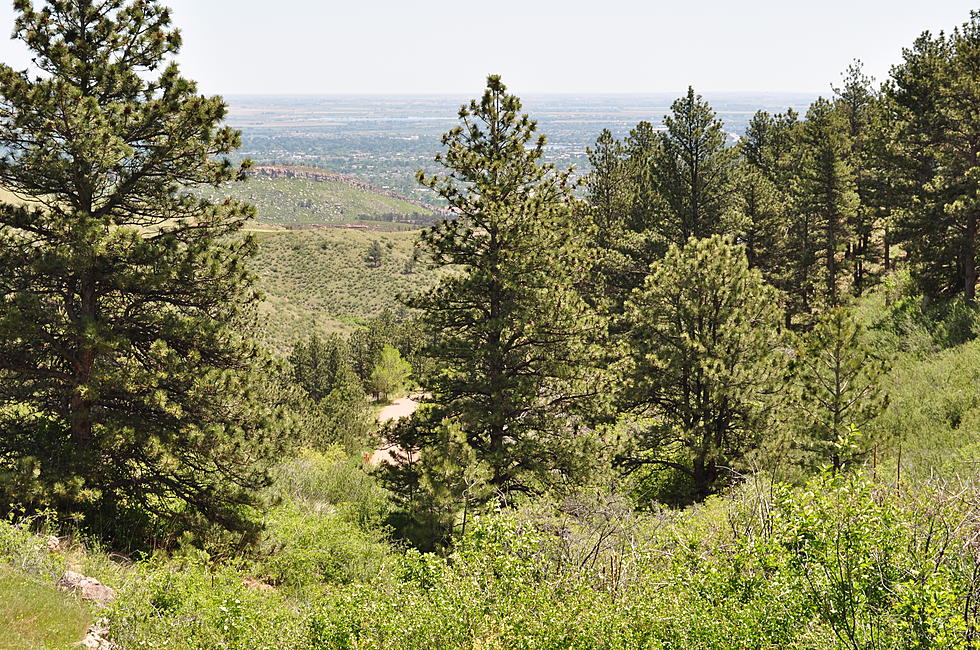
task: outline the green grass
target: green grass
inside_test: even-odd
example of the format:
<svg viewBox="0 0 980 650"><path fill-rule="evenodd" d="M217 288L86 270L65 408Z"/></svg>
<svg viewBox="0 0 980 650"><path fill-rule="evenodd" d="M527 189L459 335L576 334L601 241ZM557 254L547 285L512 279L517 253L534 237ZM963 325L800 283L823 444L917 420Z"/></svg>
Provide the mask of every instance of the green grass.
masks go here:
<svg viewBox="0 0 980 650"><path fill-rule="evenodd" d="M411 293L431 286L440 275L419 262L413 274L405 274L406 263L412 258L418 232L371 232L340 230L264 233L259 235L259 252L254 264L265 299L260 309L263 330L275 347L284 348L313 333L349 332L386 309L399 309L399 295ZM382 244L383 260L380 268L371 268L364 260L370 244L376 240Z"/></svg>
<svg viewBox="0 0 980 650"><path fill-rule="evenodd" d="M37 650L70 648L79 643L84 636L92 618L92 613L89 608L74 597L61 592L53 585L46 584L37 579L0 567L0 642L0 650Z"/></svg>
<svg viewBox="0 0 980 650"><path fill-rule="evenodd" d="M376 223L387 215L397 215L401 220L432 216L430 211L400 199L349 185L339 181L316 181L299 178L286 178L276 179L260 176L255 176L243 183L232 183L211 194L212 198L228 196L251 203L256 206L259 220L269 223L290 225L348 223Z"/></svg>

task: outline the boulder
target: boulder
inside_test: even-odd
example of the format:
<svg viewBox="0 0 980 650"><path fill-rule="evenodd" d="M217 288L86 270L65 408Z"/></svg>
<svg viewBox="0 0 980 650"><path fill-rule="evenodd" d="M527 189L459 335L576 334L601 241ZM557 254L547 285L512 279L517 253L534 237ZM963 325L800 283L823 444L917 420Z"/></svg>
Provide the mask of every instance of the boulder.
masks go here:
<svg viewBox="0 0 980 650"><path fill-rule="evenodd" d="M73 571L66 571L57 584L58 588L68 591L73 591L77 590L80 584L86 579L84 575Z"/></svg>
<svg viewBox="0 0 980 650"><path fill-rule="evenodd" d="M73 571L67 571L58 582L57 586L63 590L76 593L84 600L105 606L117 598L115 591L97 580Z"/></svg>

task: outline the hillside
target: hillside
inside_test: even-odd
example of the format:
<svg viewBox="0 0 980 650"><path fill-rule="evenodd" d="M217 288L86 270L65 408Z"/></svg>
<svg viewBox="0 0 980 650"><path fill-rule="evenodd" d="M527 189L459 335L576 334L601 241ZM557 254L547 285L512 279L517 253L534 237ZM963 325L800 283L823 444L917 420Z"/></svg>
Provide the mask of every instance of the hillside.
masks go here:
<svg viewBox="0 0 980 650"><path fill-rule="evenodd" d="M417 232L369 232L353 230L314 230L259 234L259 253L254 264L265 299L261 308L263 327L276 347L286 346L314 331L322 333L350 331L365 320L377 315L385 309L399 307L398 296L431 285L438 275L418 262L411 274L406 272L414 253ZM380 267L372 268L364 259L373 241L381 243L382 259Z"/></svg>
<svg viewBox="0 0 980 650"><path fill-rule="evenodd" d="M255 204L260 222L292 226L323 224L402 224L401 229L430 222L434 214L432 207L403 198L392 192L372 186L356 179L315 169L296 167L260 167L255 169L249 179L243 183L229 185L209 195L213 198L228 196Z"/></svg>

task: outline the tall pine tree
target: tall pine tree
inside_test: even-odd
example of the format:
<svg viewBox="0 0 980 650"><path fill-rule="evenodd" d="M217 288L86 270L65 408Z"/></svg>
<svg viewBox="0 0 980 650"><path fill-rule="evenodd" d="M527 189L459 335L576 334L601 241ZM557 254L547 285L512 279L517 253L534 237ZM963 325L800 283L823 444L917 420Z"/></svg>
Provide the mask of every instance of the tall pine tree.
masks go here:
<svg viewBox="0 0 980 650"><path fill-rule="evenodd" d="M520 100L508 92L498 76L490 76L485 94L459 110L461 124L442 138L447 151L436 158L448 172L431 178L419 173L420 181L440 193L458 217L439 223L422 234L424 246L437 265L458 269L432 290L411 301L421 312L430 338L426 353L435 368L423 378L423 387L432 397L414 422L395 433L402 448L420 450L421 464L436 463L447 450L438 448L446 421L459 430L475 461L487 468L486 483L492 492L536 491L564 481L575 481L590 464L581 450L583 420L574 416L601 387L594 381L590 342L599 324L580 295L579 287L592 266L588 246L592 236L583 210L575 210L568 174L541 162L546 139L536 134L536 124L521 112Z"/></svg>
<svg viewBox="0 0 980 650"><path fill-rule="evenodd" d="M975 301L978 276L978 228L980 224L980 119L978 113L980 94L977 77L980 66L980 12L972 12L970 21L948 34L933 35L925 32L904 54L904 62L893 69L888 93L898 125L893 151L899 163L892 172L901 177L896 185L903 190L903 203L907 206L898 233L912 263L913 276L925 294L933 298L961 293L968 302Z"/></svg>
<svg viewBox="0 0 980 650"><path fill-rule="evenodd" d="M809 269L809 274L818 273L822 276L816 283L810 278L805 279L806 284L823 284L822 296L828 304L837 304L841 299L845 260L843 256L860 205L851 153L853 148L846 116L834 103L821 98L811 106L799 129L800 165L794 184L796 206L800 214L801 223L797 233L802 261L820 262ZM813 252L817 254L808 260Z"/></svg>
<svg viewBox="0 0 980 650"><path fill-rule="evenodd" d="M150 0L49 0L37 11L29 0L17 0L15 35L33 52L34 70L18 71L0 64L0 184L23 199L0 207L0 466L34 472L37 491L23 500L85 517L90 527L137 526L151 512L180 527L204 520L232 529L250 530L256 490L266 484L266 466L274 459L273 414L259 402L250 370L259 356L249 337L255 294L245 261L254 252L254 242L237 234L254 209L230 200L216 204L187 192L193 187L217 187L243 173L224 157L239 145L239 133L221 126L227 107L219 97L203 97L169 60L182 43L167 9Z"/></svg>
<svg viewBox="0 0 980 650"><path fill-rule="evenodd" d="M736 150L726 146L727 137L721 120L702 97L689 88L687 95L674 102L671 114L664 118L666 130L660 134L660 146L654 153L654 183L662 201L661 222L657 225L666 240L677 245L684 245L690 237L701 238L724 232L726 228L725 219L730 208L733 176L737 162Z"/></svg>

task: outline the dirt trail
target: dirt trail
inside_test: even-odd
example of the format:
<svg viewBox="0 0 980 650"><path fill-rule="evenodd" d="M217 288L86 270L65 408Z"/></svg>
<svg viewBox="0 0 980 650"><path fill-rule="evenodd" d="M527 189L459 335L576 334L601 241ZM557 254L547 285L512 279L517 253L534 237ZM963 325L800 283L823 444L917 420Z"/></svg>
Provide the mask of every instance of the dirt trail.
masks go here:
<svg viewBox="0 0 980 650"><path fill-rule="evenodd" d="M411 416L419 408L419 402L411 398L404 398L395 401L382 409L378 417L379 424L384 424L388 422ZM381 447L373 453L369 461L371 466L377 466L383 462L393 465L398 464L395 456L401 453L401 449L394 445L389 445L386 441L382 441Z"/></svg>

